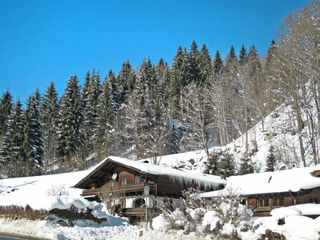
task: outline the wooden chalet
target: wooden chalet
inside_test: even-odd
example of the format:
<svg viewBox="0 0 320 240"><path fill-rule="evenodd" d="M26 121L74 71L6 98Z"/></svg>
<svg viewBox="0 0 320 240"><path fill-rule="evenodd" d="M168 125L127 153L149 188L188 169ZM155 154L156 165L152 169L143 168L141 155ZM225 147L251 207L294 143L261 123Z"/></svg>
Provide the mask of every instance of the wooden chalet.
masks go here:
<svg viewBox="0 0 320 240"><path fill-rule="evenodd" d="M145 212L145 205L147 205L149 213L157 214L153 211L157 206L161 206L165 201L169 201L179 206L179 199L182 191L190 187L198 188L203 190L210 191L223 188L225 182L220 177L184 171L167 167L151 164L147 162L136 161L115 157L109 157L100 164L78 183L73 187L84 189L82 195L89 200L101 200L111 194L120 199L120 207L123 214L133 221L144 216ZM149 197L144 196L144 187L147 185L150 189Z"/></svg>
<svg viewBox="0 0 320 240"><path fill-rule="evenodd" d="M218 191L209 192L202 194L202 197L207 198L212 198L230 194L229 192L232 191L240 196L247 207L253 210L255 216L270 216L270 211L275 208L308 203L320 203L320 164L319 166L304 168L299 168L274 172L257 173L240 176L234 176L227 179L227 183L225 189ZM313 218L319 215L314 215L310 214L306 216L313 217Z"/></svg>

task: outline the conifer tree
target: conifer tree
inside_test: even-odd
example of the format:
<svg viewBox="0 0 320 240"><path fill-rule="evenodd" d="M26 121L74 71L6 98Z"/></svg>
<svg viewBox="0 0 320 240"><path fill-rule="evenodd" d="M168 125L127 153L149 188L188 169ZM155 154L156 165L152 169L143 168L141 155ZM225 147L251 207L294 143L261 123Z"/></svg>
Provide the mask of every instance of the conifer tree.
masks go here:
<svg viewBox="0 0 320 240"><path fill-rule="evenodd" d="M199 60L199 65L200 83L208 83L210 82L210 78L212 75L212 60L210 54L209 56L209 51L207 48L205 44L203 44L200 51Z"/></svg>
<svg viewBox="0 0 320 240"><path fill-rule="evenodd" d="M61 99L61 102L59 112L59 119L58 142L57 155L63 162L60 164L63 165L61 170L65 170L78 168L82 169L84 166L84 160L79 151L83 145L84 141L84 133L81 131L82 127L84 114L83 111L83 103L81 97L80 88L77 77L76 75L70 77L64 94Z"/></svg>
<svg viewBox="0 0 320 240"><path fill-rule="evenodd" d="M229 177L235 175L235 165L234 161L233 156L227 153L224 153L221 158L220 161L220 173L224 178Z"/></svg>
<svg viewBox="0 0 320 240"><path fill-rule="evenodd" d="M53 170L53 164L55 163L57 143L58 117L59 110L58 101L58 96L53 80L46 90L43 100L42 109L42 117L41 115L43 126L43 136L44 156L43 154L44 170L46 171Z"/></svg>
<svg viewBox="0 0 320 240"><path fill-rule="evenodd" d="M211 154L210 155L207 162L206 163L206 169L205 169L204 173L214 175L220 175L221 173L220 166L220 155L217 153L215 152Z"/></svg>
<svg viewBox="0 0 320 240"><path fill-rule="evenodd" d="M253 165L253 164L250 157L246 154L244 154L241 159L240 161L241 161L239 174L242 175L243 175L247 174L252 173L254 172Z"/></svg>
<svg viewBox="0 0 320 240"><path fill-rule="evenodd" d="M6 132L3 138L3 145L1 151L1 165L2 165L1 169L3 169L5 173L8 177L20 177L25 176L25 159L24 152L22 147L24 139L24 126L22 105L19 99L13 107L7 122Z"/></svg>
<svg viewBox="0 0 320 240"><path fill-rule="evenodd" d="M174 124L173 124L170 131L168 143L168 147L167 154L174 154L179 153L180 149L180 143L182 136L182 132L181 130L176 128Z"/></svg>
<svg viewBox="0 0 320 240"><path fill-rule="evenodd" d="M266 162L266 171L271 171L272 173L275 169L276 159L274 152L274 147L271 145L269 148L269 149Z"/></svg>
<svg viewBox="0 0 320 240"><path fill-rule="evenodd" d="M111 100L112 114L110 118L111 123L109 123L113 126L114 130L112 136L112 142L111 146L112 150L109 150L115 155L122 155L122 148L126 148L128 147L126 141L123 139L126 139L124 132L125 126L125 114L126 114L124 109L126 105L126 103L122 103L123 100L121 100L123 95L121 93L120 86L116 77L113 71L110 70L105 80L108 83L110 83L110 96Z"/></svg>
<svg viewBox="0 0 320 240"><path fill-rule="evenodd" d="M180 45L173 60L171 72L171 77L170 88L171 98L170 96L171 102L171 108L172 112L171 115L175 118L179 117L178 116L181 112L183 104L183 100L182 93L183 89L187 84L187 61L186 56L181 46Z"/></svg>
<svg viewBox="0 0 320 240"><path fill-rule="evenodd" d="M114 72L110 70L106 78L108 78L108 82L109 81L111 86L111 90L110 95L111 95L113 111L116 113L117 113L122 103L121 102L121 96L120 87Z"/></svg>
<svg viewBox="0 0 320 240"><path fill-rule="evenodd" d="M167 108L169 104L170 90L170 71L168 66L167 63L164 62L162 58L161 58L158 63L156 69L156 77L158 84L158 91L157 95L162 99L165 101L164 104Z"/></svg>
<svg viewBox="0 0 320 240"><path fill-rule="evenodd" d="M265 65L264 70L266 77L266 79L267 91L266 91L269 109L270 110L272 110L276 108L279 104L280 103L284 101L285 97L283 94L279 94L279 89L281 89L281 83L280 78L274 76L277 68L277 66L279 63L279 55L277 46L275 42L275 40L272 40L267 53Z"/></svg>
<svg viewBox="0 0 320 240"><path fill-rule="evenodd" d="M239 63L242 65L246 64L248 59L248 57L246 49L244 45L242 45L239 56Z"/></svg>
<svg viewBox="0 0 320 240"><path fill-rule="evenodd" d="M215 77L216 78L220 77L222 73L223 66L223 62L220 56L219 50L217 50L215 56L213 66L213 73Z"/></svg>
<svg viewBox="0 0 320 240"><path fill-rule="evenodd" d="M12 108L12 96L8 90L3 94L3 95L1 99L0 100L0 140L6 131L7 122Z"/></svg>
<svg viewBox="0 0 320 240"><path fill-rule="evenodd" d="M151 63L150 59L148 60L144 60L143 64L139 67L137 75L137 82L135 90L132 96L136 99L131 106L135 108L130 111L135 111L138 117L135 122L136 128L135 126L136 131L135 136L136 153L138 158L146 157L147 153L146 149L144 145L147 141L147 134L150 129L153 122L153 113L155 98L154 96L156 87L154 84L155 73L154 68ZM133 101L132 97L130 101Z"/></svg>
<svg viewBox="0 0 320 240"><path fill-rule="evenodd" d="M41 172L42 165L43 149L42 125L41 122L41 114L40 107L41 109L40 94L37 88L35 93L31 96L29 98L27 102L27 107L25 111L24 122L24 134L23 149L25 157L26 171L27 176L38 174Z"/></svg>
<svg viewBox="0 0 320 240"><path fill-rule="evenodd" d="M99 96L101 91L99 70L96 74L94 71L89 82L85 86L84 90L82 94L84 97L86 94L86 99L82 99L84 106L84 117L82 127L82 132L84 136L84 143L82 149L83 155L84 158L93 152L94 146L93 147L94 142L93 137L94 137L94 133L97 127L97 123L98 111L97 107L99 102L98 101ZM86 82L87 83L87 79Z"/></svg>
<svg viewBox="0 0 320 240"><path fill-rule="evenodd" d="M128 94L132 92L135 86L135 75L129 60L128 60L123 63L121 68L117 77L117 82L119 87L118 92L119 90L119 101L120 99L119 105L126 102L127 98L128 98Z"/></svg>
<svg viewBox="0 0 320 240"><path fill-rule="evenodd" d="M111 84L110 77L112 77L112 73L109 74L105 79L102 85L102 91L99 96L97 108L98 112L97 119L97 126L94 132L94 148L97 152L98 156L103 158L108 156L111 151L111 145L113 137L112 133L114 128L112 126L112 116L114 112L113 109L111 92L112 88Z"/></svg>
<svg viewBox="0 0 320 240"><path fill-rule="evenodd" d="M191 45L191 47L190 51L187 56L187 84L192 83L190 82L195 82L196 84L200 84L201 80L199 65L200 61L200 54L197 48L198 48L196 43L194 40Z"/></svg>

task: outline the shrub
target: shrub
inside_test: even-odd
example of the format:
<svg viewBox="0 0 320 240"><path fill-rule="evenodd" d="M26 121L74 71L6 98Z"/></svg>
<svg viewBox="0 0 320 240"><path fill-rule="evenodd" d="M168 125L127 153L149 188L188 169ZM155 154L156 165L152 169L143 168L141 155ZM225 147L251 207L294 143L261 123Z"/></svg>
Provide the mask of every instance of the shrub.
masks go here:
<svg viewBox="0 0 320 240"><path fill-rule="evenodd" d="M251 210L245 208L245 206L241 205L239 196L230 192L229 196L216 198L209 201L200 197L200 190L189 189L183 192L182 205L180 208L173 210L165 206L162 214L155 219L155 221L161 220L162 222L167 221L166 230L174 229L175 230L182 230L186 234L193 232L199 235L206 235L211 234L218 239L240 239L238 236L239 231L248 231L250 227L246 222L251 218L252 214Z"/></svg>

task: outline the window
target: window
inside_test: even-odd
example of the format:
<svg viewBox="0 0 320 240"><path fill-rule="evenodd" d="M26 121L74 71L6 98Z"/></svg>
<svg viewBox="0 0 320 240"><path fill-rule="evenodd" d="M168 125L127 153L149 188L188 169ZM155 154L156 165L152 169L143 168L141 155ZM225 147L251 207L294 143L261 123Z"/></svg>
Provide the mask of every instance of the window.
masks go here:
<svg viewBox="0 0 320 240"><path fill-rule="evenodd" d="M136 184L140 183L140 177L139 176L135 176L135 182Z"/></svg>
<svg viewBox="0 0 320 240"><path fill-rule="evenodd" d="M126 176L122 176L121 179L121 185L127 185L127 177Z"/></svg>
<svg viewBox="0 0 320 240"><path fill-rule="evenodd" d="M269 198L259 198L261 199L257 199L257 207L268 207L269 205Z"/></svg>
<svg viewBox="0 0 320 240"><path fill-rule="evenodd" d="M318 198L316 197L310 198L310 201L308 202L313 203L317 204L318 202Z"/></svg>
<svg viewBox="0 0 320 240"><path fill-rule="evenodd" d="M281 196L279 198L279 206L284 206L284 198L285 197Z"/></svg>
<svg viewBox="0 0 320 240"><path fill-rule="evenodd" d="M275 197L273 197L273 206L278 206L278 199Z"/></svg>

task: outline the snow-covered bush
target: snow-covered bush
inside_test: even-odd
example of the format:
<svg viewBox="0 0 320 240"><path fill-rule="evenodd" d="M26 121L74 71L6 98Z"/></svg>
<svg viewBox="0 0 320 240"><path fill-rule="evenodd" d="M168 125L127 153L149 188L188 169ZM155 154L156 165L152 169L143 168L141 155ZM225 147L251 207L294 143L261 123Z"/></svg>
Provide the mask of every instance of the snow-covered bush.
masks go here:
<svg viewBox="0 0 320 240"><path fill-rule="evenodd" d="M68 187L64 184L60 185L52 185L50 189L47 192L47 196L68 196L69 194Z"/></svg>
<svg viewBox="0 0 320 240"><path fill-rule="evenodd" d="M252 211L246 208L241 204L239 196L230 193L228 197L223 197L215 198L209 201L200 197L200 190L190 189L187 191L183 192L182 205L180 208L172 209L171 206L164 206L162 214L153 220L153 227L158 230L181 230L186 234L193 232L199 235L206 235L211 234L220 239L240 239L238 236L239 231L248 231L251 227L245 222L251 219Z"/></svg>
<svg viewBox="0 0 320 240"><path fill-rule="evenodd" d="M124 192L120 191L114 192L113 193L111 188L107 188L107 190L103 193L100 196L104 203L106 207L108 213L112 215L121 215L121 209L120 200L123 196L124 198Z"/></svg>

